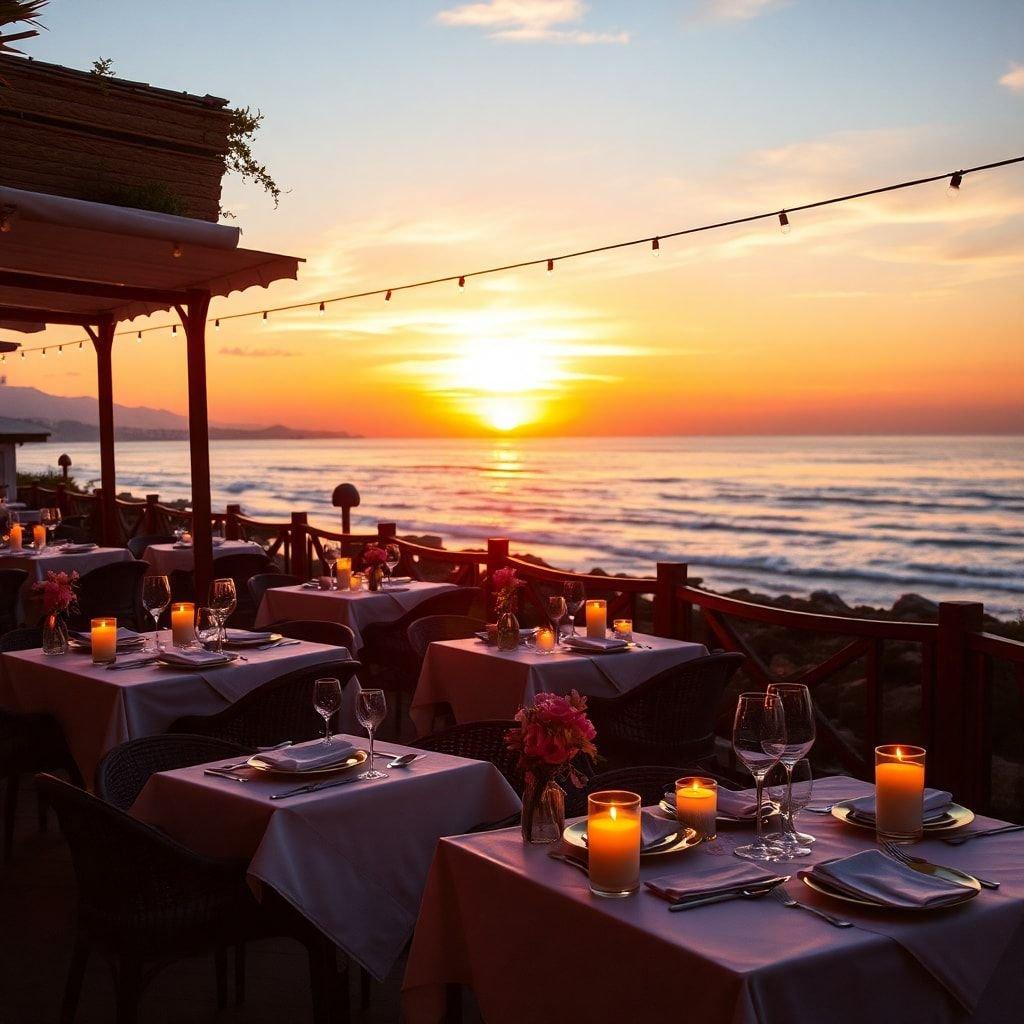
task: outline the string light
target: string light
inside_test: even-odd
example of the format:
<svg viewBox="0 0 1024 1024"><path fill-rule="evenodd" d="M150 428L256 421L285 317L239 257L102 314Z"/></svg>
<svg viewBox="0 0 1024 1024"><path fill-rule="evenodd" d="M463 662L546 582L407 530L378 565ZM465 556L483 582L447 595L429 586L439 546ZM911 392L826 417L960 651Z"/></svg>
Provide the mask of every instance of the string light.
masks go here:
<svg viewBox="0 0 1024 1024"><path fill-rule="evenodd" d="M787 235L791 232L791 228L788 216L786 211L781 211L778 216L781 232L782 234Z"/></svg>
<svg viewBox="0 0 1024 1024"><path fill-rule="evenodd" d="M319 304L318 312L320 317L323 317L325 312L325 304L322 300Z"/></svg>
<svg viewBox="0 0 1024 1024"><path fill-rule="evenodd" d="M172 254L173 258L181 258L183 254L183 250L181 245L179 242L175 242L172 250Z"/></svg>
<svg viewBox="0 0 1024 1024"><path fill-rule="evenodd" d="M214 323L214 327L215 331L219 332L220 328L220 318L216 319Z"/></svg>
<svg viewBox="0 0 1024 1024"><path fill-rule="evenodd" d="M63 346L58 346L57 352L58 356L63 354Z"/></svg>
<svg viewBox="0 0 1024 1024"><path fill-rule="evenodd" d="M178 330L177 325L178 324L172 324L171 328L171 332L172 336L178 335L177 334Z"/></svg>
<svg viewBox="0 0 1024 1024"><path fill-rule="evenodd" d="M386 292L385 297L385 301L390 301L392 297L392 291L393 290L389 289Z"/></svg>
<svg viewBox="0 0 1024 1024"><path fill-rule="evenodd" d="M136 338L137 343L141 343L142 339L142 333L140 329L137 334L137 340Z"/></svg>
<svg viewBox="0 0 1024 1024"><path fill-rule="evenodd" d="M547 259L547 272L549 273L553 272L554 268L554 259Z"/></svg>
<svg viewBox="0 0 1024 1024"><path fill-rule="evenodd" d="M660 251L660 239L656 237L652 239L651 249L655 256L659 255Z"/></svg>
<svg viewBox="0 0 1024 1024"><path fill-rule="evenodd" d="M460 290L464 291L466 286L465 276L460 276L458 282L458 286Z"/></svg>
<svg viewBox="0 0 1024 1024"><path fill-rule="evenodd" d="M262 316L262 320L263 326L266 326L268 321L268 312L263 310Z"/></svg>
<svg viewBox="0 0 1024 1024"><path fill-rule="evenodd" d="M43 348L41 354L43 358L44 356L44 359L47 352L47 349L45 348Z"/></svg>
<svg viewBox="0 0 1024 1024"><path fill-rule="evenodd" d="M82 350L84 346L84 341L80 341L78 346L79 350Z"/></svg>
<svg viewBox="0 0 1024 1024"><path fill-rule="evenodd" d="M962 183L964 172L958 171L951 176L948 188L947 193L951 198L955 198L959 193L960 187Z"/></svg>
<svg viewBox="0 0 1024 1024"><path fill-rule="evenodd" d="M22 359L25 359L26 355L26 351L23 349L20 354Z"/></svg>

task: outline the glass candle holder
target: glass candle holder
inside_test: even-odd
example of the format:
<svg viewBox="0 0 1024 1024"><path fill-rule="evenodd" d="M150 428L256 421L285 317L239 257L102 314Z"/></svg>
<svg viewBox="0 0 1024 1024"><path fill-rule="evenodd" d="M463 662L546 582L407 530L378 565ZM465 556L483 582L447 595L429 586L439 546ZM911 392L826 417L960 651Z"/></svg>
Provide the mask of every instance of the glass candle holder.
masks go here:
<svg viewBox="0 0 1024 1024"><path fill-rule="evenodd" d="M178 602L171 605L172 644L175 648L187 648L195 645L195 605L191 602Z"/></svg>
<svg viewBox="0 0 1024 1024"><path fill-rule="evenodd" d="M358 591L362 589L364 580L362 573L355 572L351 574L350 587L351 591Z"/></svg>
<svg viewBox="0 0 1024 1024"><path fill-rule="evenodd" d="M641 846L641 800L640 795L626 791L609 790L593 793L588 798L587 842L590 885L591 891L597 895L614 898L629 896L639 889L640 852Z"/></svg>
<svg viewBox="0 0 1024 1024"><path fill-rule="evenodd" d="M717 780L705 777L682 777L676 781L676 818L682 824L691 828L708 839L715 838L717 831Z"/></svg>
<svg viewBox="0 0 1024 1024"><path fill-rule="evenodd" d="M614 637L628 642L632 640L633 623L631 619L622 618L613 620L613 631Z"/></svg>
<svg viewBox="0 0 1024 1024"><path fill-rule="evenodd" d="M346 591L351 589L352 566L352 559L348 557L338 558L335 563L335 572L337 583L337 589L341 591Z"/></svg>
<svg viewBox="0 0 1024 1024"><path fill-rule="evenodd" d="M555 651L556 643L556 639L555 630L548 628L540 628L536 633L534 645L536 652L540 654L550 654Z"/></svg>
<svg viewBox="0 0 1024 1024"><path fill-rule="evenodd" d="M586 618L587 638L605 639L607 631L607 604L605 600L586 600Z"/></svg>
<svg viewBox="0 0 1024 1024"><path fill-rule="evenodd" d="M875 750L875 808L876 830L879 839L907 843L918 841L923 837L923 810L926 752L924 748L900 744L878 746Z"/></svg>
<svg viewBox="0 0 1024 1024"><path fill-rule="evenodd" d="M33 525L33 541L35 549L39 551L43 550L46 546L46 527L40 524Z"/></svg>
<svg viewBox="0 0 1024 1024"><path fill-rule="evenodd" d="M104 664L114 662L116 658L117 628L117 622L116 618L101 617L91 619L91 642L92 662L98 664Z"/></svg>

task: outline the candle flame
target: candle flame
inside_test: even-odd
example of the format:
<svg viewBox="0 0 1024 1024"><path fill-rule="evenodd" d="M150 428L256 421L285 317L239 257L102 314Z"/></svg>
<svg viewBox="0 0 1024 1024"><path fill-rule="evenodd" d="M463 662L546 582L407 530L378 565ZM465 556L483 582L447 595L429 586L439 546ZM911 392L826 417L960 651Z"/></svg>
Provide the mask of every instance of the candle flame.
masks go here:
<svg viewBox="0 0 1024 1024"><path fill-rule="evenodd" d="M695 779L692 784L692 787L694 791L698 790L699 788L698 782Z"/></svg>
<svg viewBox="0 0 1024 1024"><path fill-rule="evenodd" d="M901 748L898 745L895 752L898 760L903 760L903 754Z"/></svg>
<svg viewBox="0 0 1024 1024"><path fill-rule="evenodd" d="M615 806L611 806L609 811L609 815L612 821L617 819L617 809Z"/></svg>

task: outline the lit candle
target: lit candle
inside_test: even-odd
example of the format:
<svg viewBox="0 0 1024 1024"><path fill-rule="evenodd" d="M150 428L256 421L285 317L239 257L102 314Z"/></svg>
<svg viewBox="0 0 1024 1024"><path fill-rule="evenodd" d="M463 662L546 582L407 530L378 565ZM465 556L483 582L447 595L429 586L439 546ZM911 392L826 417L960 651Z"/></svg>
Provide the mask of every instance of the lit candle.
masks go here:
<svg viewBox="0 0 1024 1024"><path fill-rule="evenodd" d="M172 605L171 610L172 642L175 647L184 648L191 646L195 643L195 607L193 602L180 602Z"/></svg>
<svg viewBox="0 0 1024 1024"><path fill-rule="evenodd" d="M117 618L93 618L91 622L91 646L93 663L110 663L116 659L117 625Z"/></svg>
<svg viewBox="0 0 1024 1024"><path fill-rule="evenodd" d="M352 562L351 558L345 557L336 559L335 566L338 590L347 590L351 589Z"/></svg>
<svg viewBox="0 0 1024 1024"><path fill-rule="evenodd" d="M641 841L640 796L626 791L604 791L591 794L588 798L587 842L590 884L591 891L598 895L614 897L628 896L638 890Z"/></svg>
<svg viewBox="0 0 1024 1024"><path fill-rule="evenodd" d="M902 745L883 745L875 749L875 811L877 832L884 837L906 840L920 839L923 834L923 810L926 751L921 747Z"/></svg>
<svg viewBox="0 0 1024 1024"><path fill-rule="evenodd" d="M626 641L631 641L632 637L633 623L631 619L615 619L613 622L613 631L616 638Z"/></svg>
<svg viewBox="0 0 1024 1024"><path fill-rule="evenodd" d="M351 591L358 591L362 589L364 576L360 573L356 572L351 574L350 587Z"/></svg>
<svg viewBox="0 0 1024 1024"><path fill-rule="evenodd" d="M714 838L716 834L717 792L717 781L704 777L684 777L676 781L676 817L680 823L693 829L707 838Z"/></svg>
<svg viewBox="0 0 1024 1024"><path fill-rule="evenodd" d="M46 527L40 524L32 526L33 539L36 550L43 550L46 545Z"/></svg>
<svg viewBox="0 0 1024 1024"><path fill-rule="evenodd" d="M187 545L192 544L193 538L191 533L184 532L181 537L181 543Z"/></svg>
<svg viewBox="0 0 1024 1024"><path fill-rule="evenodd" d="M607 630L607 605L605 600L587 600L586 605L586 614L587 634L588 638L605 638Z"/></svg>
<svg viewBox="0 0 1024 1024"><path fill-rule="evenodd" d="M553 629L547 628L540 628L536 635L535 647L538 653L549 654L554 651L556 643L555 633Z"/></svg>
<svg viewBox="0 0 1024 1024"><path fill-rule="evenodd" d="M13 551L18 551L22 550L22 542L23 530L20 524L16 523L11 526L9 533L9 548Z"/></svg>

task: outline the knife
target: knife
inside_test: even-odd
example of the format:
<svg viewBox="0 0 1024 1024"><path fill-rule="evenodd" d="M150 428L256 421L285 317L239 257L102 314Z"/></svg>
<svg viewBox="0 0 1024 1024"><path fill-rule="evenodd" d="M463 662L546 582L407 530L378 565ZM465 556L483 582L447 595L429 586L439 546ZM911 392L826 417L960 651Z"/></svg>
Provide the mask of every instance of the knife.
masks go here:
<svg viewBox="0 0 1024 1024"><path fill-rule="evenodd" d="M770 877L762 880L726 886L714 887L673 900L668 901L673 904L684 904L697 899L701 900L711 897L735 894L750 889L760 889L766 887L772 887L789 881L792 876L788 875Z"/></svg>
<svg viewBox="0 0 1024 1024"><path fill-rule="evenodd" d="M358 780L358 776L351 777L335 781L313 784L309 784L279 793L270 794L270 800L277 800L300 794L317 792L327 789L348 784Z"/></svg>
<svg viewBox="0 0 1024 1024"><path fill-rule="evenodd" d="M769 883L762 883L712 895L693 898L672 903L668 908L670 912L677 912L699 907L732 900L755 898L767 895L779 885L784 884L784 880L773 880Z"/></svg>

